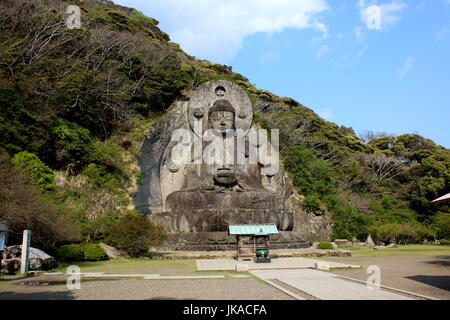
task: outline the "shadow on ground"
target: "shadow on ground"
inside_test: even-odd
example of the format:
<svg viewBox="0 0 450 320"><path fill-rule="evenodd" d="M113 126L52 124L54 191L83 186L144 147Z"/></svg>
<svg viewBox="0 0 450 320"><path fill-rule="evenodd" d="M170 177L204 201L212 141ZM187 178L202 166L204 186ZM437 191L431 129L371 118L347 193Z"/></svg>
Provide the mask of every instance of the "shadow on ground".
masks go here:
<svg viewBox="0 0 450 320"><path fill-rule="evenodd" d="M431 286L449 291L450 291L450 276L431 276L421 275L417 275L415 276L411 276L405 277L405 278L420 282Z"/></svg>
<svg viewBox="0 0 450 320"><path fill-rule="evenodd" d="M435 257L439 259L439 260L426 261L425 263L437 265L446 266L450 266L450 256L437 256L439 257Z"/></svg>
<svg viewBox="0 0 450 320"><path fill-rule="evenodd" d="M75 298L72 292L68 291L58 292L50 292L50 291L31 293L22 293L6 291L0 292L0 300L74 300Z"/></svg>

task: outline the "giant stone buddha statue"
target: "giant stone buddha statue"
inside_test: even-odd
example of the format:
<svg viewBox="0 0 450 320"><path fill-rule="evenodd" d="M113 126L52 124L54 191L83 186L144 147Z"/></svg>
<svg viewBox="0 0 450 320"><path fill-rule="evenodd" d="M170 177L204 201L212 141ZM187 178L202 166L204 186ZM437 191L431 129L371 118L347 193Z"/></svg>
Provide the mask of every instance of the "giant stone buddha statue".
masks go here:
<svg viewBox="0 0 450 320"><path fill-rule="evenodd" d="M170 108L164 118L158 122L144 141L141 150L140 166L142 171L141 183L135 197L136 209L148 215L154 223L164 226L181 248L188 250L215 250L219 248L233 248L235 239L226 234L230 224L257 224L272 223L276 224L280 234L272 238L281 247L301 247L305 245L305 232L293 232L294 222L292 201L293 195L292 185L276 162L269 161L261 155L269 155L272 160L277 158L277 148L268 141L267 135L261 133L253 124L253 115L252 104L248 96L242 88L228 81L218 80L204 83ZM213 244L209 249L204 246Z"/></svg>

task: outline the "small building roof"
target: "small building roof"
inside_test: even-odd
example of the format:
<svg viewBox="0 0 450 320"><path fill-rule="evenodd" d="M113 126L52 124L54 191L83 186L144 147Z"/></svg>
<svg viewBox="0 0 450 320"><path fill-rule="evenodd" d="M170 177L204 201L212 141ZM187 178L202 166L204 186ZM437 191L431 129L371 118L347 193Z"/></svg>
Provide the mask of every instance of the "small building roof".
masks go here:
<svg viewBox="0 0 450 320"><path fill-rule="evenodd" d="M275 224L258 224L253 225L229 225L229 234L232 235L262 235L277 234L279 233Z"/></svg>
<svg viewBox="0 0 450 320"><path fill-rule="evenodd" d="M443 196L431 202L432 204L436 204L444 202L450 201L450 193L448 194Z"/></svg>

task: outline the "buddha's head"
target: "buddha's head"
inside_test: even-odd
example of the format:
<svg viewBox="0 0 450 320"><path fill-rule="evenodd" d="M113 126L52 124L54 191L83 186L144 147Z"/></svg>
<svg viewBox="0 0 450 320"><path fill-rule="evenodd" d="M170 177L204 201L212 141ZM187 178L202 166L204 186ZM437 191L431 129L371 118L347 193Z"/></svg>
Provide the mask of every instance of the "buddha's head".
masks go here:
<svg viewBox="0 0 450 320"><path fill-rule="evenodd" d="M225 134L226 130L235 129L235 116L236 112L234 108L228 100L222 99L214 102L213 106L209 110L208 114L208 118L209 124L211 129L219 130L221 132Z"/></svg>

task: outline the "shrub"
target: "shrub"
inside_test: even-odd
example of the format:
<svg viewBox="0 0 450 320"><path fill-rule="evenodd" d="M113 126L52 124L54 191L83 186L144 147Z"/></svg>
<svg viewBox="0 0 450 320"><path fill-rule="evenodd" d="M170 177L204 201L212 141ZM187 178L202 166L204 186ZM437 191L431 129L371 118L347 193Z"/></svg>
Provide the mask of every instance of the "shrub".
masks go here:
<svg viewBox="0 0 450 320"><path fill-rule="evenodd" d="M87 261L94 261L107 260L107 257L105 252L103 248L102 248L97 244L85 244L84 246L83 244L84 260Z"/></svg>
<svg viewBox="0 0 450 320"><path fill-rule="evenodd" d="M312 213L319 213L324 210L321 202L319 198L315 195L309 195L307 196L306 196L304 201L303 204L304 209Z"/></svg>
<svg viewBox="0 0 450 320"><path fill-rule="evenodd" d="M370 227L371 233L376 241L380 241L386 243L394 242L401 244L408 244L421 243L425 239L429 240L434 238L434 232L428 227L419 224L415 225L408 223L397 224L396 222L391 224L386 224L378 225Z"/></svg>
<svg viewBox="0 0 450 320"><path fill-rule="evenodd" d="M419 241L419 236L417 231L415 227L408 223L405 223L400 225L399 232L397 239L394 239L394 241L400 244L409 244L418 243Z"/></svg>
<svg viewBox="0 0 450 320"><path fill-rule="evenodd" d="M331 243L327 241L323 241L319 243L318 248L319 249L327 250L331 250L334 249Z"/></svg>
<svg viewBox="0 0 450 320"><path fill-rule="evenodd" d="M72 244L68 245L64 245L59 248L57 252L59 260L68 262L79 261L85 260L84 259L84 251L82 246L78 244Z"/></svg>
<svg viewBox="0 0 450 320"><path fill-rule="evenodd" d="M418 241L420 241L429 240L427 241L434 240L436 237L436 232L431 228L427 226L419 224L418 223L415 227L418 237Z"/></svg>
<svg viewBox="0 0 450 320"><path fill-rule="evenodd" d="M378 199L372 200L370 203L370 207L373 213L378 218L376 219L385 223L404 223L417 221L416 220L417 213L410 209L408 202L395 198L389 195L385 195Z"/></svg>
<svg viewBox="0 0 450 320"><path fill-rule="evenodd" d="M385 225L373 226L369 228L369 229L375 241L380 241L384 243L386 243L395 242L398 237L400 232L398 224L383 224Z"/></svg>
<svg viewBox="0 0 450 320"><path fill-rule="evenodd" d="M334 225L333 230L332 238L337 239L351 239L355 237L360 240L365 241L369 233L367 227L370 223L371 216L364 214L357 209L348 201L332 195L325 198L328 209L331 213L332 220Z"/></svg>
<svg viewBox="0 0 450 320"><path fill-rule="evenodd" d="M150 246L158 244L167 237L163 228L155 225L143 215L137 212L132 211L120 218L115 224L110 227L109 234L106 240L107 243L118 248L126 251L131 257L139 257L149 250Z"/></svg>
<svg viewBox="0 0 450 320"><path fill-rule="evenodd" d="M10 229L9 238L10 243L21 243L22 230L32 230L32 240L34 246L42 246L57 243L75 242L79 240L79 232L74 210L56 202L49 194L43 194L41 189L28 183L24 172L11 163L9 155L0 151L0 220Z"/></svg>
<svg viewBox="0 0 450 320"><path fill-rule="evenodd" d="M82 219L81 228L83 239L83 241L88 243L93 242L102 242L107 235L111 226L116 222L119 216L119 212L110 209L103 213L98 213L98 216L94 219L89 219L85 217Z"/></svg>
<svg viewBox="0 0 450 320"><path fill-rule="evenodd" d="M435 216L434 221L434 226L436 230L438 239L450 239L450 214L448 213L440 212Z"/></svg>
<svg viewBox="0 0 450 320"><path fill-rule="evenodd" d="M439 241L440 243L440 245L450 245L450 240L446 239L443 239Z"/></svg>
<svg viewBox="0 0 450 320"><path fill-rule="evenodd" d="M31 183L45 191L50 191L55 188L54 181L54 176L53 171L40 160L35 154L24 151L23 152L17 153L11 160L12 163L23 170Z"/></svg>
<svg viewBox="0 0 450 320"><path fill-rule="evenodd" d="M330 194L334 194L336 191L335 171L330 162L324 160L319 158L309 149L299 146L295 146L287 149L284 158L284 165L287 171L289 172L294 184L298 191L306 196L316 194L314 195L323 196Z"/></svg>
<svg viewBox="0 0 450 320"><path fill-rule="evenodd" d="M63 168L69 164L74 164L76 168L80 168L86 164L93 149L91 142L90 130L61 118L57 118L54 123L53 130L54 133L57 138L55 144L57 166Z"/></svg>

